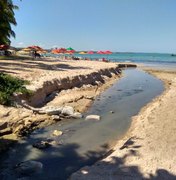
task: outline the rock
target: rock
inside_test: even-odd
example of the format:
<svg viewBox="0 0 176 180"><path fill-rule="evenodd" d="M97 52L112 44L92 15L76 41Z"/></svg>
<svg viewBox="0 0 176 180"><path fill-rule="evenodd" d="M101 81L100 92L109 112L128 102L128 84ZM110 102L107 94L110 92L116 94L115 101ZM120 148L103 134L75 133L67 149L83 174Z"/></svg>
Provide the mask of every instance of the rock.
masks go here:
<svg viewBox="0 0 176 180"><path fill-rule="evenodd" d="M0 121L0 130L6 129L8 126L8 122L4 121Z"/></svg>
<svg viewBox="0 0 176 180"><path fill-rule="evenodd" d="M74 113L74 114L70 116L72 118L79 119L83 117L83 115L81 113L77 112Z"/></svg>
<svg viewBox="0 0 176 180"><path fill-rule="evenodd" d="M73 107L69 106L64 106L66 107L63 107L61 114L62 114L66 116L70 116L74 114L74 111Z"/></svg>
<svg viewBox="0 0 176 180"><path fill-rule="evenodd" d="M62 144L60 143L59 143L54 140L50 141L49 144L53 146L60 145Z"/></svg>
<svg viewBox="0 0 176 180"><path fill-rule="evenodd" d="M45 113L49 115L57 115L61 114L61 113L63 109L62 107L57 108L53 107L54 108L44 110Z"/></svg>
<svg viewBox="0 0 176 180"><path fill-rule="evenodd" d="M85 96L86 99L94 100L95 99L94 96Z"/></svg>
<svg viewBox="0 0 176 180"><path fill-rule="evenodd" d="M40 114L56 115L59 115L61 112L63 108L61 107L45 106L47 107L40 108L36 108L32 111L35 112L36 112Z"/></svg>
<svg viewBox="0 0 176 180"><path fill-rule="evenodd" d="M27 175L31 175L31 173L37 173L41 171L43 167L43 164L41 162L29 160L29 161L22 162L16 165L15 167L15 171L18 173Z"/></svg>
<svg viewBox="0 0 176 180"><path fill-rule="evenodd" d="M62 131L56 130L54 130L52 134L54 136L61 136L63 134Z"/></svg>
<svg viewBox="0 0 176 180"><path fill-rule="evenodd" d="M56 121L60 121L61 120L60 116L56 115L52 115L52 119Z"/></svg>
<svg viewBox="0 0 176 180"><path fill-rule="evenodd" d="M90 115L86 116L85 120L94 120L99 121L100 120L100 116L98 115Z"/></svg>
<svg viewBox="0 0 176 180"><path fill-rule="evenodd" d="M40 149L44 149L49 147L52 145L47 141L40 141L35 143L34 142L33 147Z"/></svg>

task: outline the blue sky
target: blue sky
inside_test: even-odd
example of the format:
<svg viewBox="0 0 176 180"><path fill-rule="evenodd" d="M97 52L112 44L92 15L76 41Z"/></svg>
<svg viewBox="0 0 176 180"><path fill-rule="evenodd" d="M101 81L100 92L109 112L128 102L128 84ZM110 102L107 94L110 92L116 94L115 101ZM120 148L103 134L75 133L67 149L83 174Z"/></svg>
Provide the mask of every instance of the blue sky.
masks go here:
<svg viewBox="0 0 176 180"><path fill-rule="evenodd" d="M20 9L16 13L17 26L13 28L16 33L16 39L11 38L13 46L24 47L30 45L39 45L44 48L61 47L68 47L70 46L77 50L106 50L128 52L163 52L176 53L176 0L23 0L22 2L19 0L14 0L14 4L18 5Z"/></svg>

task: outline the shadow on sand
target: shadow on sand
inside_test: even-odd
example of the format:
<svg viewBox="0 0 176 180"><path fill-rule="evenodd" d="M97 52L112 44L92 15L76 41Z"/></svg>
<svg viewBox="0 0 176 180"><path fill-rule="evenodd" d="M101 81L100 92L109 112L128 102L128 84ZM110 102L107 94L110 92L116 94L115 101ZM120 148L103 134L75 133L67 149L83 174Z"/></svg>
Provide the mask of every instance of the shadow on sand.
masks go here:
<svg viewBox="0 0 176 180"><path fill-rule="evenodd" d="M129 166L125 165L125 162L128 157L135 157L139 156L138 149L142 147L134 144L137 139L136 137L132 137L127 141L124 144L119 150L120 151L126 148L126 153L121 157L113 157L111 162L99 161L98 163L97 161L105 157L114 151L109 151L109 146L106 144L102 146L100 150L94 151L88 151L85 153L80 153L81 146L75 143L65 144L54 146L44 150L40 150L32 148L32 144L31 140L27 141L21 145L21 149L17 148L13 158L6 165L6 170L1 171L0 175L1 179L12 180L19 178L23 178L35 180L46 180L51 179L55 180L57 179L61 180L65 180L69 178L71 174L83 167L93 165L96 161L96 172L92 168L90 173L87 167L83 168L86 173L79 172L78 174L72 176L74 180L78 179L83 180L92 180L96 179L109 180L146 180L175 180L176 176L164 169L158 169L155 174L149 174L149 178L145 178L137 165ZM33 151L35 159L27 159L30 160L40 161L43 165L43 171L37 174L20 175L15 173L13 167L18 163L27 158L31 151ZM43 138L36 138L35 141L44 140ZM40 156L36 156L39 152ZM90 143L90 147L92 142L87 142ZM34 143L34 139L32 140Z"/></svg>
<svg viewBox="0 0 176 180"><path fill-rule="evenodd" d="M138 154L138 149L142 147L141 145L135 145L136 141L140 139L140 138L135 137L131 137L124 143L122 147L119 148L119 151L126 149L125 151L126 153L121 157L112 157L111 161L110 162L104 161L100 161L95 164L96 169L91 167L91 171L88 166L85 167L76 174L73 174L72 179L75 180L176 180L176 176L173 174L164 169L159 169L154 173L156 174L148 174L148 175L147 179L142 172L141 172L139 167L135 165L129 166L128 167L125 163L127 158L130 157L140 157L139 152Z"/></svg>
<svg viewBox="0 0 176 180"><path fill-rule="evenodd" d="M17 61L19 60L14 60L9 62L8 59L5 63L4 60L2 63L0 60L0 72L3 72L10 73L14 74L13 70L22 71L32 72L31 68L32 69L36 68L37 69L47 70L54 71L64 71L70 69L70 70L79 69L91 69L89 68L88 68L80 66L76 67L66 64L65 63L58 60L57 62L55 61L57 60L53 61L57 63L51 64L48 64L52 62L51 60L42 59L38 60L38 59L36 60L23 60Z"/></svg>

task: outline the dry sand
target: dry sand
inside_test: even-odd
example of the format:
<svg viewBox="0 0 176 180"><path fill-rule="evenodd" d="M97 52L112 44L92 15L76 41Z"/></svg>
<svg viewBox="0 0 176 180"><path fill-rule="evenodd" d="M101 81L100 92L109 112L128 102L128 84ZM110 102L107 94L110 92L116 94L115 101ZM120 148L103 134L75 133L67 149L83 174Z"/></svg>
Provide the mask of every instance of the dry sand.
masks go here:
<svg viewBox="0 0 176 180"><path fill-rule="evenodd" d="M22 78L31 82L30 88L34 90L42 86L44 82L49 81L51 81L56 78L58 79L62 79L66 77L70 78L77 75L86 75L97 71L101 69L109 68L113 68L117 66L117 64L115 63L108 63L97 61L75 60L60 60L56 58L41 58L43 59L27 60L1 60L0 63L0 71L3 72Z"/></svg>
<svg viewBox="0 0 176 180"><path fill-rule="evenodd" d="M152 70L148 71L164 81L166 85L166 91L159 97L155 99L140 111L139 115L133 118L132 124L128 132L122 140L118 141L116 145L113 150L113 153L108 156L94 165L92 166L87 166L72 175L71 178L73 180L118 180L141 179L176 180L176 158L175 154L176 146L176 102L176 73L174 72Z"/></svg>

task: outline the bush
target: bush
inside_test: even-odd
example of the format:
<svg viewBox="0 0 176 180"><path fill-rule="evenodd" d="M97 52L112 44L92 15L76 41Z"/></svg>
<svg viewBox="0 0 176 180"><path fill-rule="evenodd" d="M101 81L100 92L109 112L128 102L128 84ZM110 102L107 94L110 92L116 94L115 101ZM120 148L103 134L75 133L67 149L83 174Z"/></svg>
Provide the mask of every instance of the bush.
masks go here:
<svg viewBox="0 0 176 180"><path fill-rule="evenodd" d="M29 82L24 80L19 79L3 73L0 73L0 104L6 105L10 105L12 102L11 103L11 98L14 92L20 92L27 95L31 95L32 92L29 89L28 91L24 85L29 84Z"/></svg>

